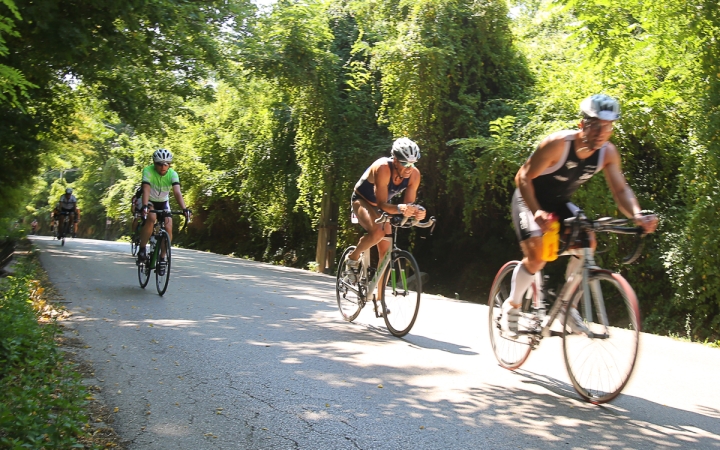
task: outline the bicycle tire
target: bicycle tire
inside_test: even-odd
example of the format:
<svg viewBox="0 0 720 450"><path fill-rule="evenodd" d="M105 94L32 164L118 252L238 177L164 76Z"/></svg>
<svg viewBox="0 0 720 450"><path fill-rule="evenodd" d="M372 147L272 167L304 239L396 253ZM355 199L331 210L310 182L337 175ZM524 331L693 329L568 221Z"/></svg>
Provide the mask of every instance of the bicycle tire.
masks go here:
<svg viewBox="0 0 720 450"><path fill-rule="evenodd" d="M583 289L579 286L568 305L568 309L574 304L591 334L572 334L567 325L570 315L566 309L563 335L563 351L566 367L573 386L580 396L592 404L599 404L609 402L618 396L629 380L635 365L639 345L640 321L640 313L637 298L633 289L621 275L604 270L590 270L588 286L598 285L599 291L591 287L592 311L588 313L583 305ZM600 305L604 305L607 320L601 320L597 311L602 310Z"/></svg>
<svg viewBox="0 0 720 450"><path fill-rule="evenodd" d="M163 296L167 289L170 277L171 261L171 244L169 236L166 231L162 231L161 236L158 240L157 246L156 265L155 270L157 291L160 296ZM159 266L161 253L163 248L165 248L165 270L163 275L160 274Z"/></svg>
<svg viewBox="0 0 720 450"><path fill-rule="evenodd" d="M344 320L350 322L354 321L362 310L363 304L362 300L356 293L349 289L348 285L352 286L357 289L359 289L358 283L348 279L348 275L345 262L348 256L357 246L349 246L343 253L341 257L337 268L336 285L336 298L340 312Z"/></svg>
<svg viewBox="0 0 720 450"><path fill-rule="evenodd" d="M138 278L140 287L144 289L147 285L149 281L151 269L150 266L150 262L147 260L139 261L137 266L138 274Z"/></svg>
<svg viewBox="0 0 720 450"><path fill-rule="evenodd" d="M502 315L502 304L510 295L512 274L519 261L510 261L500 268L494 280L491 288L488 302L489 312L489 332L491 345L496 358L501 367L511 370L519 368L527 359L532 349L531 344L531 337L521 334L514 338L507 336L501 329L500 322ZM522 313L529 313L532 298L537 292L534 282L524 296L525 300L521 308Z"/></svg>
<svg viewBox="0 0 720 450"><path fill-rule="evenodd" d="M403 250L393 251L391 260L382 277L381 282L378 286L378 292L386 325L391 334L397 337L405 336L412 328L418 315L422 290L422 275L415 259L409 252Z"/></svg>

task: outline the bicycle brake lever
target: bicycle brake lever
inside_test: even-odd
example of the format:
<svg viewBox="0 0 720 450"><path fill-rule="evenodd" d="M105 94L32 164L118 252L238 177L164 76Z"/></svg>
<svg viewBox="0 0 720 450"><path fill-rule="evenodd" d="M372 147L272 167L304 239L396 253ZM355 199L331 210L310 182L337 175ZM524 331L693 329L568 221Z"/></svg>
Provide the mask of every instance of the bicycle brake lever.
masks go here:
<svg viewBox="0 0 720 450"><path fill-rule="evenodd" d="M638 231L638 235L640 240L634 253L634 254L628 257L624 257L622 263L628 265L634 263L641 255L643 247L644 239L647 234Z"/></svg>

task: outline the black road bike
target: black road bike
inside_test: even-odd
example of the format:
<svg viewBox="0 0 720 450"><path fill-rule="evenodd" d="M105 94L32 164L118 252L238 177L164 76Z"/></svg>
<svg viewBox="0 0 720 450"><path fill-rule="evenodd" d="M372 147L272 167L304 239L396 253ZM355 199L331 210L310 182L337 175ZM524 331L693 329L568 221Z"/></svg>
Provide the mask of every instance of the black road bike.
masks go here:
<svg viewBox="0 0 720 450"><path fill-rule="evenodd" d="M155 272L157 293L162 297L167 289L170 276L172 259L171 258L171 243L169 235L166 230L165 219L177 215L184 215L183 211L157 210L149 210L148 213L155 213L157 218L153 232L148 242L149 247L146 253L146 258L142 259L138 256L137 262L138 278L140 287L144 289L149 282L151 271ZM188 221L186 220L183 227L180 232L184 231L187 225Z"/></svg>
<svg viewBox="0 0 720 450"><path fill-rule="evenodd" d="M75 213L64 211L58 213L59 216L64 216L63 220L57 220L58 225L55 226L56 232L56 239L61 241L61 246L65 246L65 240L66 236L70 236L74 237L72 231L73 221Z"/></svg>

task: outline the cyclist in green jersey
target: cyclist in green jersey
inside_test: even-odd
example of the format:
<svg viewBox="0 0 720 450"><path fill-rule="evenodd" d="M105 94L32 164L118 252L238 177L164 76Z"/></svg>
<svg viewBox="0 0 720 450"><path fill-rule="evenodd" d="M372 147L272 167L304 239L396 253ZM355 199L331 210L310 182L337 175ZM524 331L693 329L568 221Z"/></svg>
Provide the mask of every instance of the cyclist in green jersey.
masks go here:
<svg viewBox="0 0 720 450"><path fill-rule="evenodd" d="M147 243L153 231L153 227L156 220L156 213L148 213L148 209L161 210L169 210L169 192L172 191L175 198L184 213L186 220L190 219L191 211L186 206L181 191L179 177L176 171L170 167L173 157L171 152L162 148L155 151L153 155L154 164L146 166L142 173L142 194L143 216L147 216L140 233L140 247L138 253L138 259L147 259L146 248ZM165 218L166 230L172 243L172 217ZM161 258L159 262L159 270L162 271L164 254L160 254Z"/></svg>

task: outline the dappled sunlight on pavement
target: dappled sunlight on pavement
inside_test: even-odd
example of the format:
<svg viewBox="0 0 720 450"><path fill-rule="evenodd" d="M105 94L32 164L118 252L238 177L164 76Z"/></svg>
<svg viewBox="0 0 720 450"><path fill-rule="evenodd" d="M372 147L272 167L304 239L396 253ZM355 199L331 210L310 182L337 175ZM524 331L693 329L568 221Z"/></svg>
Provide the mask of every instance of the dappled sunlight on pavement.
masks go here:
<svg viewBox="0 0 720 450"><path fill-rule="evenodd" d="M486 307L423 295L417 324L403 339L393 337L368 304L354 323L344 322L338 311L334 289L335 277L201 252L174 249L170 286L164 297L158 296L152 283L144 290L137 285L137 272L127 247L103 251L77 239L72 249L45 248L42 256L54 282L71 304L73 326L90 343L86 357L92 361L108 402L118 405L117 421L120 431L137 442L165 442L167 448L189 448L183 439L210 439L214 448L351 448L355 449L438 448L720 448L720 410L700 400L682 407L631 394L645 387L640 382L610 405L600 407L581 402L569 382L561 364L560 340L547 341L518 372L498 368L487 340Z"/></svg>

